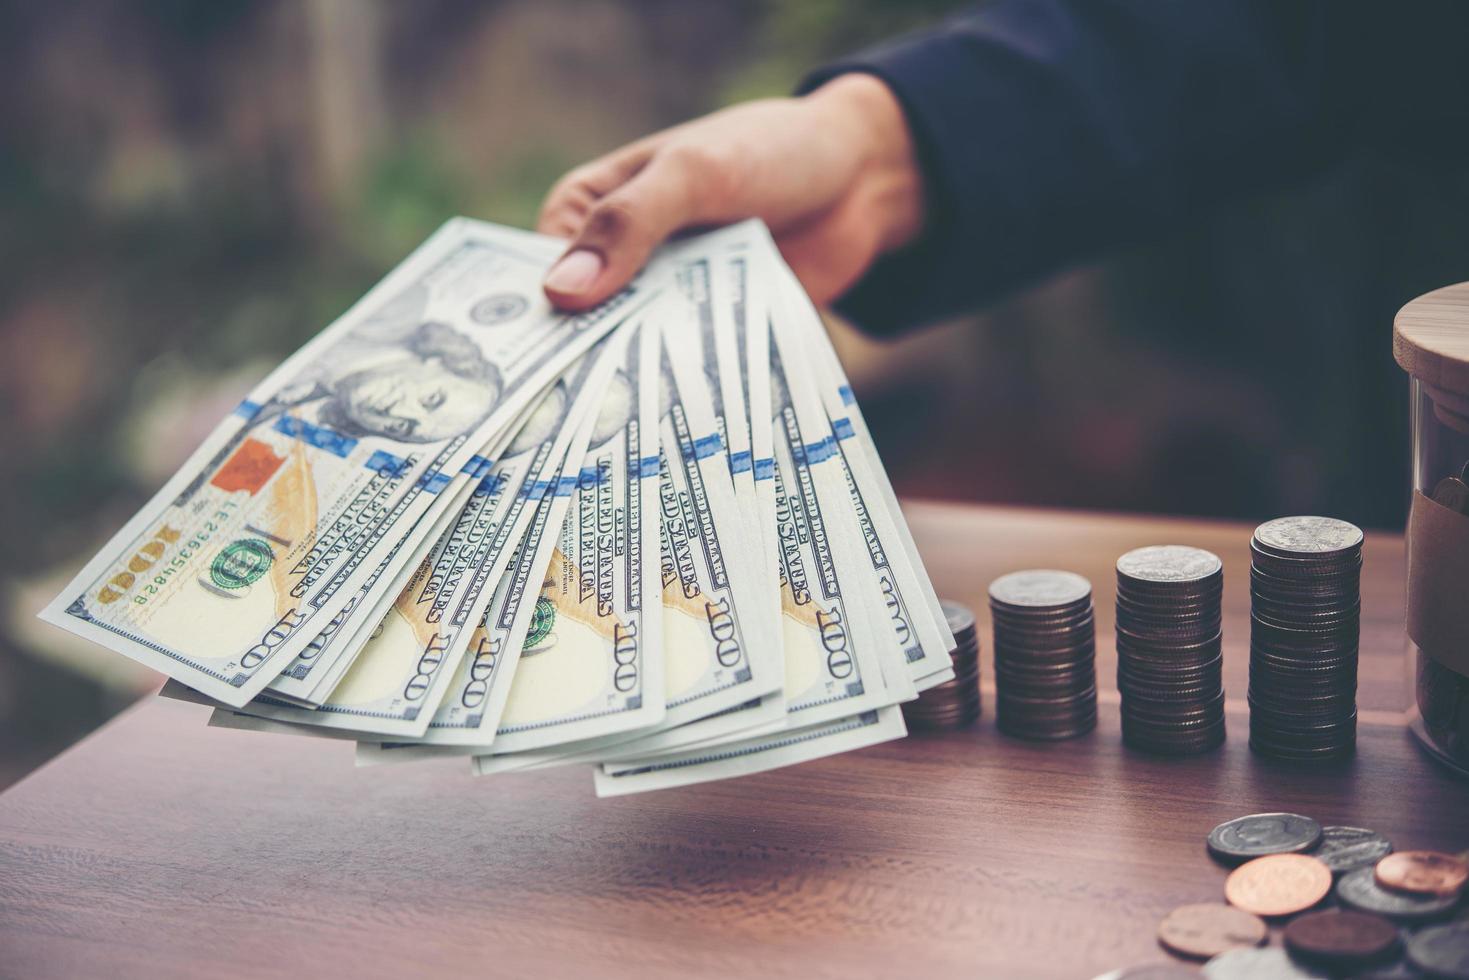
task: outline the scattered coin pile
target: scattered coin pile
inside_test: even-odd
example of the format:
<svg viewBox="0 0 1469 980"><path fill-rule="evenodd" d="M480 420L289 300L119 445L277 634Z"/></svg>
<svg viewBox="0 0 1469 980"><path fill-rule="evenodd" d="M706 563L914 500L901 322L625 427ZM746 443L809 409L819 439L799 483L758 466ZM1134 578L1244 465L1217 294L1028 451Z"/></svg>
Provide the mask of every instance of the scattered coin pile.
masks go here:
<svg viewBox="0 0 1469 980"><path fill-rule="evenodd" d="M1216 861L1235 866L1224 883L1227 903L1195 903L1175 909L1158 926L1159 945L1180 957L1206 961L1201 974L1209 980L1252 980L1256 978L1413 977L1469 978L1469 919L1443 923L1460 909L1469 874L1469 852L1454 855L1428 851L1395 851L1385 836L1364 828L1321 825L1309 817L1288 813L1260 813L1224 822L1210 831L1205 845ZM1193 967L1177 962L1148 964L1106 974L1096 980L1159 980L1201 976ZM1265 948L1270 930L1266 920L1281 924L1282 948Z"/></svg>
<svg viewBox="0 0 1469 980"><path fill-rule="evenodd" d="M1028 739L1060 740L1081 735L1093 730L1097 722L1094 621L1091 586L1086 578L1068 571L1030 570L1011 573L994 580L989 589L993 628L998 728L1007 734Z"/></svg>
<svg viewBox="0 0 1469 980"><path fill-rule="evenodd" d="M972 723L980 716L979 665L979 645L975 615L966 606L947 600L940 600L949 628L955 639L956 647L950 651L954 673L952 679L921 692L917 700L909 702L903 706L904 717L910 727L929 730L961 727Z"/></svg>
<svg viewBox="0 0 1469 980"><path fill-rule="evenodd" d="M1195 754L1215 749L1225 740L1221 637L1222 561L1210 552L1190 547L1169 545L1138 548L1117 559L1116 635L1123 738L1130 747L1162 754Z"/></svg>
<svg viewBox="0 0 1469 980"><path fill-rule="evenodd" d="M1249 700L1251 749L1261 754L1285 759L1315 759L1347 756L1355 750L1362 532L1350 523L1323 517L1286 517L1259 525L1252 538L1251 597L1252 622Z"/></svg>

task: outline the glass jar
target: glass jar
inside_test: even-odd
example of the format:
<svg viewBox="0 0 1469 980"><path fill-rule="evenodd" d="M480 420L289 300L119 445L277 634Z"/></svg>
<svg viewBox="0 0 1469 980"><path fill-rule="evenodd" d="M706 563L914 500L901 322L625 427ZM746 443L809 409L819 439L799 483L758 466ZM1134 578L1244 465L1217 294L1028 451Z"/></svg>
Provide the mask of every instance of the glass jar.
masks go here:
<svg viewBox="0 0 1469 980"><path fill-rule="evenodd" d="M1395 321L1394 354L1410 376L1413 464L1413 494L1407 531L1408 588L1406 625L1409 680L1414 696L1410 712L1411 728L1428 751L1460 773L1469 777L1469 287L1468 283L1431 292L1405 306Z"/></svg>

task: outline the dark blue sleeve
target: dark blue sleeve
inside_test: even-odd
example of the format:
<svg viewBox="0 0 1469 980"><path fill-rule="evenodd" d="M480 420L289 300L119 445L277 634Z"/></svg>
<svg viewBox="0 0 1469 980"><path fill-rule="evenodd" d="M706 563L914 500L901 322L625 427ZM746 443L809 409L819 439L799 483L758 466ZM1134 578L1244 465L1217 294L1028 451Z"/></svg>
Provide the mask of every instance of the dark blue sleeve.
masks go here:
<svg viewBox="0 0 1469 980"><path fill-rule="evenodd" d="M928 225L919 243L882 260L837 306L871 333L889 333L975 307L1111 245L1138 239L1231 197L1295 180L1341 156L1355 137L1368 88L1385 78L1381 60L1364 59L1364 15L1374 8L1344 0L1190 0L1001 0L939 26L827 67L806 80L806 90L842 72L863 71L885 79L904 107L925 179ZM1382 31L1412 32L1400 9L1381 4ZM1385 59L1397 57L1386 41L1375 50Z"/></svg>

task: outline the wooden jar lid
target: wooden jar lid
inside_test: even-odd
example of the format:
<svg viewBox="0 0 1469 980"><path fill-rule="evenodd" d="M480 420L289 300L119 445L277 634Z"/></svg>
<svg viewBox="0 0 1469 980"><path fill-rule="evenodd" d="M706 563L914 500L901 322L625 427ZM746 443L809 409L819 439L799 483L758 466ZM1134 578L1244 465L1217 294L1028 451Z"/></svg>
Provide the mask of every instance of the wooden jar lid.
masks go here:
<svg viewBox="0 0 1469 980"><path fill-rule="evenodd" d="M1411 375L1440 392L1469 398L1469 281L1437 289L1412 300L1397 313L1394 323L1393 350L1396 362Z"/></svg>

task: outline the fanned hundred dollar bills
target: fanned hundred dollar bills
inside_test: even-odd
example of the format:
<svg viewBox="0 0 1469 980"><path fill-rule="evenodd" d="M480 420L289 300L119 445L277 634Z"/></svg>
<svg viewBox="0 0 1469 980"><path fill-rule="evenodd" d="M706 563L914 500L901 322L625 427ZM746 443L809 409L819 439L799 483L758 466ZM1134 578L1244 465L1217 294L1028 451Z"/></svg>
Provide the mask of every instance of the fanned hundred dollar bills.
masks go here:
<svg viewBox="0 0 1469 980"><path fill-rule="evenodd" d="M452 219L347 312L268 376L44 611L41 618L168 674L164 694L214 705L213 726L356 740L361 766L457 757L483 775L577 764L594 766L597 794L615 795L723 779L819 758L904 736L900 703L950 677L953 640L860 410L819 318L762 224L750 221L666 245L631 287L588 314L557 314L538 287L563 242L467 219Z"/></svg>

